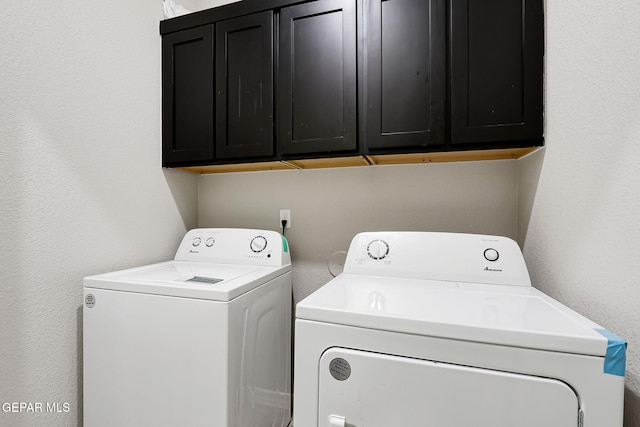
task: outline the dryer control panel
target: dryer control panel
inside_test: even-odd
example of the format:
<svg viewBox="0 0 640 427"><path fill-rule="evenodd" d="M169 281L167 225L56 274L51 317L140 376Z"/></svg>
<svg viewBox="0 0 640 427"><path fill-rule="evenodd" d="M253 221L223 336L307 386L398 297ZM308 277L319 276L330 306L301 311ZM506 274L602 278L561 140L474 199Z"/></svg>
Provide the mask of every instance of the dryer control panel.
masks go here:
<svg viewBox="0 0 640 427"><path fill-rule="evenodd" d="M290 257L288 243L284 236L275 231L267 230L220 228L203 228L190 230L183 239L176 253L175 260L180 261L206 262L215 263L266 266L278 267L290 264Z"/></svg>
<svg viewBox="0 0 640 427"><path fill-rule="evenodd" d="M344 268L344 273L379 276L439 280L459 282L524 286L532 286L522 253L516 242L506 237L455 233L417 232L365 232L355 236L350 246Z"/></svg>

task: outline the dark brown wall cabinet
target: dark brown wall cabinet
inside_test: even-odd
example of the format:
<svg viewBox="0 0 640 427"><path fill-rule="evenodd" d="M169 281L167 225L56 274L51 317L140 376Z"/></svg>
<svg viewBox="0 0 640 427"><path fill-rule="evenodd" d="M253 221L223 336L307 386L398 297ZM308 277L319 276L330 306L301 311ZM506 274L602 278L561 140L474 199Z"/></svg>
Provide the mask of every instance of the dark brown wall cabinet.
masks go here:
<svg viewBox="0 0 640 427"><path fill-rule="evenodd" d="M274 20L272 11L265 11L169 34L163 36L163 166L184 166L220 163L237 159L252 161L274 157Z"/></svg>
<svg viewBox="0 0 640 427"><path fill-rule="evenodd" d="M279 119L278 146L280 154L287 155L297 154L356 151L357 147L356 22L356 0L326 0L307 3L281 9L280 15L279 86L278 107Z"/></svg>
<svg viewBox="0 0 640 427"><path fill-rule="evenodd" d="M446 96L446 17L444 1L404 0L370 0L365 11L365 21L360 25L365 35L365 73L363 80L365 95L364 139L368 148L372 150L383 148L424 148L445 143Z"/></svg>
<svg viewBox="0 0 640 427"><path fill-rule="evenodd" d="M450 44L451 66L451 144L477 144L501 141L541 141L543 131L542 90L543 50L543 5L541 0L493 0L489 2L480 2L469 0L451 0L451 23Z"/></svg>
<svg viewBox="0 0 640 427"><path fill-rule="evenodd" d="M543 68L543 0L493 0L489 3L464 0L247 0L161 22L163 50L163 165L181 166L340 156L530 147L543 144L542 72Z"/></svg>
<svg viewBox="0 0 640 427"><path fill-rule="evenodd" d="M173 33L164 36L162 41L163 99L162 117L163 123L163 166L173 166L188 164L195 161L210 161L214 159L213 128L213 24Z"/></svg>
<svg viewBox="0 0 640 427"><path fill-rule="evenodd" d="M215 70L216 80L216 138L215 143L217 159L245 158L269 156L274 155L273 72L273 12L268 11L216 23L216 65Z"/></svg>

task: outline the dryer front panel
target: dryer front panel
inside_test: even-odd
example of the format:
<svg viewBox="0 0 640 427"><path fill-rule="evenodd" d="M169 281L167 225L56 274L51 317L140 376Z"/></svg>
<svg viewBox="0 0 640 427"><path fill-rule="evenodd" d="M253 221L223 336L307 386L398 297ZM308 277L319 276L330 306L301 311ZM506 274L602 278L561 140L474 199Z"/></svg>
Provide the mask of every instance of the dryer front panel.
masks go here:
<svg viewBox="0 0 640 427"><path fill-rule="evenodd" d="M578 398L572 389L563 382L551 379L497 371L340 348L331 348L324 353L320 360L319 373L319 412L318 427L357 427L422 426L453 427L467 426L488 427L573 427L577 425L579 407Z"/></svg>

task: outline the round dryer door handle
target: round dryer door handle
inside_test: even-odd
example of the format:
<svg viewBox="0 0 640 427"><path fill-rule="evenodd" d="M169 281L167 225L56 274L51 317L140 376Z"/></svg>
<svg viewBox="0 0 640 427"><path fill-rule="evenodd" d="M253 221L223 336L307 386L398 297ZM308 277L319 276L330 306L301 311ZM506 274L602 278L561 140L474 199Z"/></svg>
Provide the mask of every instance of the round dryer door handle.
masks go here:
<svg viewBox="0 0 640 427"><path fill-rule="evenodd" d="M328 418L328 423L327 427L346 427L346 418L341 416L334 415L330 415Z"/></svg>

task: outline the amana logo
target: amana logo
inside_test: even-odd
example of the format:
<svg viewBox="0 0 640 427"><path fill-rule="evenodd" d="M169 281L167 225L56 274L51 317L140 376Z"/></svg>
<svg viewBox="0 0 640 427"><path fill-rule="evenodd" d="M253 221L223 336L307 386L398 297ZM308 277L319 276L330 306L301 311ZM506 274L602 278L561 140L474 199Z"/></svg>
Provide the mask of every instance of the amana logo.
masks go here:
<svg viewBox="0 0 640 427"><path fill-rule="evenodd" d="M502 269L494 269L487 267L483 270L485 271L496 272L502 272Z"/></svg>

